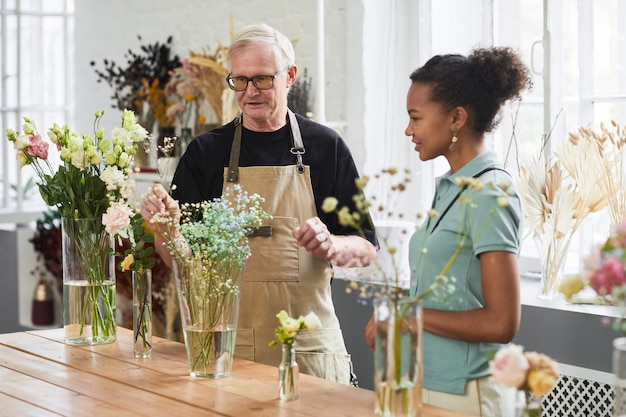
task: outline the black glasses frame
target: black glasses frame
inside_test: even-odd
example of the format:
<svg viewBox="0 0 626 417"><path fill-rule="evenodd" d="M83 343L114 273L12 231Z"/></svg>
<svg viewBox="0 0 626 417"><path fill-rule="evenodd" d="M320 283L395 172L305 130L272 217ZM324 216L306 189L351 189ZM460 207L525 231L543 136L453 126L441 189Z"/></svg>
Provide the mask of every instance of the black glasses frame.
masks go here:
<svg viewBox="0 0 626 417"><path fill-rule="evenodd" d="M259 90L268 90L273 88L274 80L276 76L284 71L280 71L272 75L261 75L250 78L244 77L232 77L232 75L227 76L226 79L229 88L235 91L244 91L247 89L249 82L252 82L255 88ZM263 88L258 86L259 78L271 78L271 86ZM244 88L238 89L235 88L234 81L236 79L241 80L246 79L246 84Z"/></svg>

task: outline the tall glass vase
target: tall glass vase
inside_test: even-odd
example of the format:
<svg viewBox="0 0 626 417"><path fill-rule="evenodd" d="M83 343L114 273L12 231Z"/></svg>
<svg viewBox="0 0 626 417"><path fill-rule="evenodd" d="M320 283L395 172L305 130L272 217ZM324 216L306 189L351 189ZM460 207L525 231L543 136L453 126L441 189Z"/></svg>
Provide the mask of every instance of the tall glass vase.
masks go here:
<svg viewBox="0 0 626 417"><path fill-rule="evenodd" d="M569 238L565 237L561 239L552 239L543 235L542 237L535 237L535 241L541 265L542 270L540 291L537 298L546 299L553 299L561 296L559 292L559 287L561 279L563 275L563 268L564 262L567 256L569 245L571 241Z"/></svg>
<svg viewBox="0 0 626 417"><path fill-rule="evenodd" d="M151 357L152 351L152 269L143 269L140 271L132 271L133 309L133 348L135 357L146 359Z"/></svg>
<svg viewBox="0 0 626 417"><path fill-rule="evenodd" d="M190 375L194 377L223 378L231 375L243 275L243 267L228 269L200 255L195 257L174 260L174 268L185 344L189 363Z"/></svg>
<svg viewBox="0 0 626 417"><path fill-rule="evenodd" d="M63 306L64 338L66 343L91 345L109 343L116 340L116 326L115 269L111 237L105 231L100 219L82 219L62 218L63 287Z"/></svg>
<svg viewBox="0 0 626 417"><path fill-rule="evenodd" d="M282 344L282 359L279 365L279 397L283 400L294 400L299 398L299 367L296 360L296 353L293 344Z"/></svg>
<svg viewBox="0 0 626 417"><path fill-rule="evenodd" d="M376 401L375 410L376 414L387 417L415 417L421 415L422 403L422 381L423 377L422 358L422 307L421 302L404 298L399 299L383 297L374 302L375 336L374 367L374 380L376 395Z"/></svg>
<svg viewBox="0 0 626 417"><path fill-rule="evenodd" d="M621 337L613 340L613 371L615 380L614 385L614 400L613 417L622 417L626 416L626 337Z"/></svg>

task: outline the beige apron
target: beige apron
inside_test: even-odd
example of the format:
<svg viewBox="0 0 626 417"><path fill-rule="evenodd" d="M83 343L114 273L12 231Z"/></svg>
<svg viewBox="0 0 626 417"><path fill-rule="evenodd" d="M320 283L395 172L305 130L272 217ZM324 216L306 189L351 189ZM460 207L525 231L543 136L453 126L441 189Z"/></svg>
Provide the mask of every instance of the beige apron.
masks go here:
<svg viewBox="0 0 626 417"><path fill-rule="evenodd" d="M298 124L293 113L289 111L290 123L294 145L293 152L297 161L295 166L270 166L238 167L241 138L241 115L235 120L236 128L230 158L230 166L224 170L224 188L237 181L247 193L257 193L266 199L262 207L274 217L257 234L249 239L252 254L246 263L238 323L235 356L274 366L278 365L281 359L281 346L267 346L275 337L275 328L280 324L275 316L283 308L294 318L315 311L322 323L322 328L314 331L300 331L296 341L297 361L302 372L346 384L350 383L351 360L346 350L343 337L332 301L330 281L332 273L328 262L318 259L298 245L291 232L307 219L317 215L311 184L309 167L302 164L301 156L304 152Z"/></svg>

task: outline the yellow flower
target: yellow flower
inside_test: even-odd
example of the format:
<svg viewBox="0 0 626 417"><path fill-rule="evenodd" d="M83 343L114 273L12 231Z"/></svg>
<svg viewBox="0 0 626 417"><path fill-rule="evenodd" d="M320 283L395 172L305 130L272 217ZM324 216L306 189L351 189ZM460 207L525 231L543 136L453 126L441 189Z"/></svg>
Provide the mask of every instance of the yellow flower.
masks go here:
<svg viewBox="0 0 626 417"><path fill-rule="evenodd" d="M552 388L555 384L558 377L552 373L544 371L529 371L527 379L527 384L533 395L538 396L542 396L548 393Z"/></svg>
<svg viewBox="0 0 626 417"><path fill-rule="evenodd" d="M559 292L565 296L566 300L570 300L573 296L579 292L584 288L585 284L580 276L581 275L568 275L563 279L558 288Z"/></svg>
<svg viewBox="0 0 626 417"><path fill-rule="evenodd" d="M358 189L363 190L366 186L369 180L369 177L367 176L362 176L364 177L357 178L355 181L356 186Z"/></svg>
<svg viewBox="0 0 626 417"><path fill-rule="evenodd" d="M338 213L338 217L339 223L343 226L347 226L353 224L352 216L348 207L346 206L345 206L340 209Z"/></svg>
<svg viewBox="0 0 626 417"><path fill-rule="evenodd" d="M126 271L130 270L130 267L134 261L134 257L133 254L128 254L121 263L121 267L122 271Z"/></svg>
<svg viewBox="0 0 626 417"><path fill-rule="evenodd" d="M330 213L334 211L336 208L338 204L338 200L334 197L327 197L323 202L321 209L326 213Z"/></svg>

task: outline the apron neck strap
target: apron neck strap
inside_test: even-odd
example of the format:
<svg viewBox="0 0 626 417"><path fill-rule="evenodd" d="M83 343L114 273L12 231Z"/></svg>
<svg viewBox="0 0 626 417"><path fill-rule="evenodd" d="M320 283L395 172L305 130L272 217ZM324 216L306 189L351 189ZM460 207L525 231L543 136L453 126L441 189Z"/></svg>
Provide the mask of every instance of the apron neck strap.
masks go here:
<svg viewBox="0 0 626 417"><path fill-rule="evenodd" d="M227 178L227 182L237 182L238 178L239 159L241 146L243 115L239 114L233 121L235 125L235 131L230 153L229 166ZM294 113L289 109L287 109L287 121L290 127L290 131L292 140L292 147L290 152L296 156L297 171L300 173L304 173L304 166L302 160L302 156L305 152L302 138L297 120Z"/></svg>

